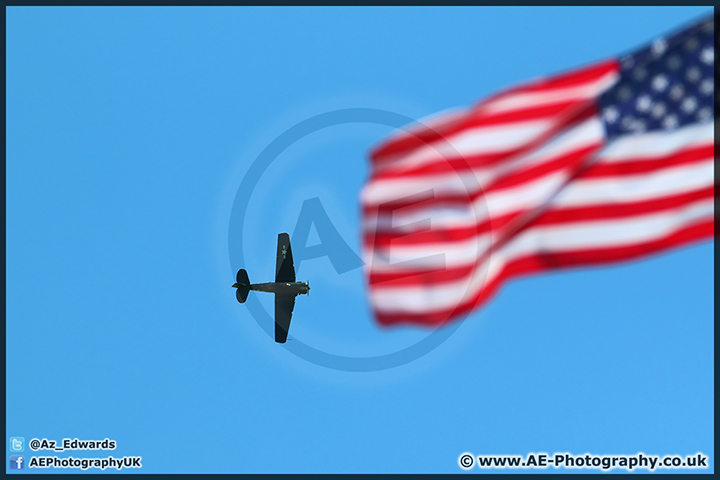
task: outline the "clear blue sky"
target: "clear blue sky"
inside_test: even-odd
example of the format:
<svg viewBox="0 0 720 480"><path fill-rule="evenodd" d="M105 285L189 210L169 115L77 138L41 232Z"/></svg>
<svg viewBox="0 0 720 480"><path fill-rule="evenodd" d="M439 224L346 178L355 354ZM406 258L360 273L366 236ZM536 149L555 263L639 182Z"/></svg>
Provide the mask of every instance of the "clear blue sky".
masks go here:
<svg viewBox="0 0 720 480"><path fill-rule="evenodd" d="M298 279L311 280L312 294L298 298L289 343L276 345L230 288L237 268L246 267L253 281L272 281L277 232L294 232L304 201L315 197L347 245L359 254L359 191L368 173L367 151L393 129L386 125L367 123L336 125L308 135L277 155L250 195L242 233L242 251L231 241L236 194L254 159L283 132L314 115L345 108L374 108L416 118L473 102L510 84L621 54L707 12L709 8L19 8L7 8L7 437L113 439L119 443L115 452L75 452L75 457L142 455L143 473L319 472L459 472L459 454L526 454L530 452L681 455L713 452L713 242L708 242L634 263L551 274L513 281L484 309L472 315L436 348L403 366L359 372L320 364L319 357L376 357L412 346L431 334L425 329L378 327L368 312L361 267L338 273L328 257L306 259L298 266ZM272 312L271 296L252 293L254 305ZM312 230L307 245L321 240Z"/></svg>

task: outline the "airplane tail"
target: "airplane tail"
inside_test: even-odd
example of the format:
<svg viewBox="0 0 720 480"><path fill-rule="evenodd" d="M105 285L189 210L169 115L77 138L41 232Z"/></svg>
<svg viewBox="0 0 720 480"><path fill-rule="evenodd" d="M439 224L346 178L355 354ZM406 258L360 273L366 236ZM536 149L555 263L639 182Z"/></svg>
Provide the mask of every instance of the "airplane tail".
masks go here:
<svg viewBox="0 0 720 480"><path fill-rule="evenodd" d="M236 293L236 297L239 302L243 304L246 300L250 289L250 283L249 278L247 273L245 269L240 269L237 274L236 279L238 285Z"/></svg>

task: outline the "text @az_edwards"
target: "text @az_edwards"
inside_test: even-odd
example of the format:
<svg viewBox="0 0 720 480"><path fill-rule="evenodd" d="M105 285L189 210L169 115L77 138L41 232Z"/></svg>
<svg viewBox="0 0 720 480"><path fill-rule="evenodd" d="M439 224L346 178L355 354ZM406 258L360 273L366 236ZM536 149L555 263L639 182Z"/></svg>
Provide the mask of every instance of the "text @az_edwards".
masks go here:
<svg viewBox="0 0 720 480"><path fill-rule="evenodd" d="M117 445L117 441L106 438L102 440L84 440L65 438L59 443L55 440L41 439L34 438L29 443L30 449L34 451L47 450L57 451L78 450L114 450Z"/></svg>

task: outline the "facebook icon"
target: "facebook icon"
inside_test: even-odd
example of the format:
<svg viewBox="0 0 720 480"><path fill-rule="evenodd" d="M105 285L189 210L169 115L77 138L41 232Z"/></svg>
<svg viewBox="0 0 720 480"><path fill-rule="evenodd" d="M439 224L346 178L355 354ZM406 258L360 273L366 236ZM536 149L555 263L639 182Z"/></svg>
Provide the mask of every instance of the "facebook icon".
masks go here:
<svg viewBox="0 0 720 480"><path fill-rule="evenodd" d="M13 470L20 470L24 469L24 456L20 455L11 455L9 459L10 463L10 469Z"/></svg>

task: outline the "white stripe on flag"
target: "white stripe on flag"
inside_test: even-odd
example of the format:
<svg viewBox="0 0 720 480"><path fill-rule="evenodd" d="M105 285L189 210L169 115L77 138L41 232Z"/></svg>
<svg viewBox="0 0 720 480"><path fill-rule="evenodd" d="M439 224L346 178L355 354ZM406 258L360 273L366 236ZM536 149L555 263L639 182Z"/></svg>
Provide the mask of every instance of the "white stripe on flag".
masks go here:
<svg viewBox="0 0 720 480"><path fill-rule="evenodd" d="M479 110L485 113L497 113L521 109L543 106L566 101L575 100L590 99L596 96L601 92L610 87L618 81L618 75L616 71L611 71L591 83L569 88L556 88L549 90L542 90L538 92L520 92L507 97L502 97L496 100L492 100L479 106Z"/></svg>
<svg viewBox="0 0 720 480"><path fill-rule="evenodd" d="M422 146L411 153L401 153L394 158L376 166L375 170L380 172L388 168L405 168L416 167L463 156L471 156L481 154L495 154L510 151L528 143L550 130L554 123L547 120L529 121L516 123L469 128L458 133L446 136L441 141Z"/></svg>
<svg viewBox="0 0 720 480"><path fill-rule="evenodd" d="M374 286L371 292L371 299L375 308L385 313L400 312L420 312L452 310L464 301L468 301L496 276L500 274L504 265L510 261L540 251L549 253L553 252L579 250L588 248L630 246L668 234L714 215L714 201L710 199L683 206L672 211L640 216L622 220L539 227L523 233L491 256L488 269L479 268L471 278L435 285L431 288L412 286L385 286L381 283Z"/></svg>

